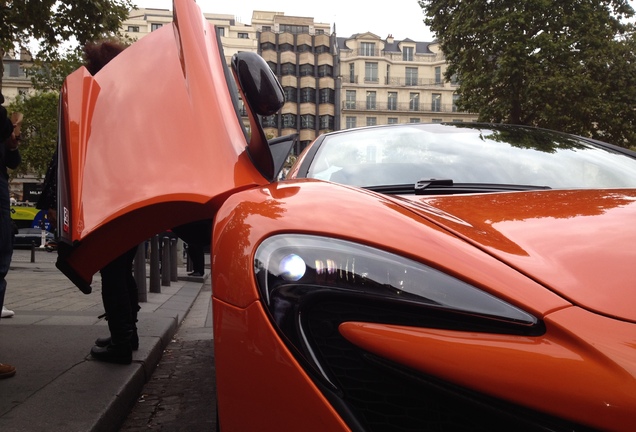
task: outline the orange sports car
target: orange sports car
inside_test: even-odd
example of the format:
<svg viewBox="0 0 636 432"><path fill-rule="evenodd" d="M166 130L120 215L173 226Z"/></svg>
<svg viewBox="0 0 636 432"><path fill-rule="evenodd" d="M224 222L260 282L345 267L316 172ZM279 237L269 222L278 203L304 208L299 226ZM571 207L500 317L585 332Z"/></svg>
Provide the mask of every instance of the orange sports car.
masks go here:
<svg viewBox="0 0 636 432"><path fill-rule="evenodd" d="M84 291L89 293L92 275L113 258L165 228L213 217L212 280L219 427L221 431L536 431L634 430L636 414L636 153L611 145L551 131L508 125L470 124L411 124L354 129L322 135L312 143L282 180L280 174L296 136L266 140L258 118L276 113L284 104L282 88L266 63L254 53L237 53L228 69L218 37L192 0L174 0L175 21L135 43L93 77L83 67L67 78L61 95L60 132L59 268ZM239 99L246 105L251 126L244 128L239 112ZM122 242L104 241L114 236Z"/></svg>

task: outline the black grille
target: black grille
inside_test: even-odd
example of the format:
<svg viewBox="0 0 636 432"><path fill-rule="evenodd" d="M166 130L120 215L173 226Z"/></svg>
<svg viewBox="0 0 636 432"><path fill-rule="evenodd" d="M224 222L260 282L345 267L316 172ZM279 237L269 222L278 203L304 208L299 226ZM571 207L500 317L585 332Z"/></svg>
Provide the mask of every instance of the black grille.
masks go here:
<svg viewBox="0 0 636 432"><path fill-rule="evenodd" d="M302 308L302 325L320 365L336 388L335 390L315 373L316 380L332 403L354 430L371 432L438 431L589 431L590 429L470 391L402 367L364 351L344 339L337 330L339 324L345 321L356 321L433 327L484 330L489 327L488 323L473 317L452 317L434 310L388 308L385 301L381 306L358 298L353 301L318 299L305 303Z"/></svg>

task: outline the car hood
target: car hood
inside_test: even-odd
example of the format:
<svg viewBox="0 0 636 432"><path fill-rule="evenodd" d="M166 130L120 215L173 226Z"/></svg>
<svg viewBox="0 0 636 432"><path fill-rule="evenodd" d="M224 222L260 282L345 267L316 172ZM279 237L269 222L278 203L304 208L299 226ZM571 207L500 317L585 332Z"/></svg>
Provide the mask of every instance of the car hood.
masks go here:
<svg viewBox="0 0 636 432"><path fill-rule="evenodd" d="M632 283L636 278L636 224L636 189L623 190L577 190L459 195L428 197L402 197L408 207L538 282L576 305L601 314L629 321L636 322L636 292Z"/></svg>

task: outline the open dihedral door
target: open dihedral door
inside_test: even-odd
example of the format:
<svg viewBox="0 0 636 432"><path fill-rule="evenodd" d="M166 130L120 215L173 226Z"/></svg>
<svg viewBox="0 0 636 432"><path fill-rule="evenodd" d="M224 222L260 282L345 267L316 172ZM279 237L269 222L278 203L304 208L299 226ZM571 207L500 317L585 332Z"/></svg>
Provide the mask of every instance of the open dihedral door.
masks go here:
<svg viewBox="0 0 636 432"><path fill-rule="evenodd" d="M83 292L89 292L93 275L115 257L159 232L187 222L213 218L216 209L228 195L238 190L269 182L254 165L246 150L247 140L235 103L236 97L221 48L214 29L204 18L194 0L174 0L174 21L131 45L94 76L83 67L67 77L62 90L60 118L58 189L58 227L61 243L57 265Z"/></svg>

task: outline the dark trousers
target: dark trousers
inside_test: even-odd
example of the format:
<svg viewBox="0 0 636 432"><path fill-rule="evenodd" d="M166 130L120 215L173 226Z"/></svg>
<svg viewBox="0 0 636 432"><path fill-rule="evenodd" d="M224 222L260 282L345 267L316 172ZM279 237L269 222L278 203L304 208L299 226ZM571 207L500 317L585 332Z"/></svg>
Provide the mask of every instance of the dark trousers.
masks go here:
<svg viewBox="0 0 636 432"><path fill-rule="evenodd" d="M0 311L3 305L7 283L5 279L10 267L13 251L13 230L11 220L10 201L8 181L0 172ZM0 143L1 146L5 143Z"/></svg>
<svg viewBox="0 0 636 432"><path fill-rule="evenodd" d="M115 259L100 270L102 281L102 298L113 345L129 344L133 333L136 329L137 313L139 309L137 285L132 272L133 264L137 249L137 246Z"/></svg>

